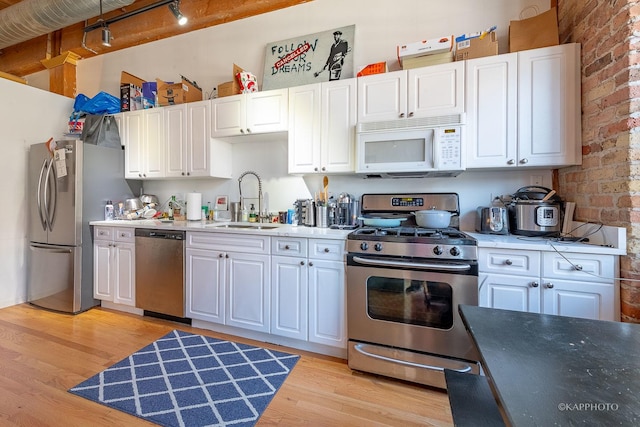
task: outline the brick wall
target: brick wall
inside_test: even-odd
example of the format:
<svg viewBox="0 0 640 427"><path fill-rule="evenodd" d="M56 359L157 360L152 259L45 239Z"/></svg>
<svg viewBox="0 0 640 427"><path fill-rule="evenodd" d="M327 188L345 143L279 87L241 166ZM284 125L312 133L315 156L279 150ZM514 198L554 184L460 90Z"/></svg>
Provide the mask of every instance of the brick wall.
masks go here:
<svg viewBox="0 0 640 427"><path fill-rule="evenodd" d="M640 46L640 39L634 34L640 27L631 17L640 17L640 1L626 0L558 0L558 15L561 43L577 42L582 44L582 112L583 164L579 167L565 168L558 171L559 193L578 204L574 219L627 228L628 256L621 257L620 269L622 278L640 279L640 259L638 255L640 244L640 147L640 91L640 55L634 51ZM640 323L640 282L623 281L621 283L621 313L623 321Z"/></svg>

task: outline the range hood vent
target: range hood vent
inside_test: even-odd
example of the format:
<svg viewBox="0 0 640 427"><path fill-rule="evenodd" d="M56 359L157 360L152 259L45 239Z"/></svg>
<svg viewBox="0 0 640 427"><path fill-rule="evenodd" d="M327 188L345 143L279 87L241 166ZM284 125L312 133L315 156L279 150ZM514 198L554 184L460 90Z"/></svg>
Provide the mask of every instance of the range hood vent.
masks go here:
<svg viewBox="0 0 640 427"><path fill-rule="evenodd" d="M8 47L38 37L99 15L100 11L100 0L22 0L22 1L4 9L0 10L0 49ZM132 4L135 0L102 0L102 9L104 13Z"/></svg>

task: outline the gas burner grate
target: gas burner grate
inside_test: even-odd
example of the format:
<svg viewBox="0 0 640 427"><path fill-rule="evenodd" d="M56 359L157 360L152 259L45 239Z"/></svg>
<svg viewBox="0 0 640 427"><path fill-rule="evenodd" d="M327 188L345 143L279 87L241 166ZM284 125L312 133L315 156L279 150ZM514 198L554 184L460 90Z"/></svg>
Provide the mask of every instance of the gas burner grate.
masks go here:
<svg viewBox="0 0 640 427"><path fill-rule="evenodd" d="M358 229L355 233L361 236L384 236L407 237L424 237L432 239L443 239L464 237L464 234L455 228L439 229L430 229L419 227L389 227L385 228L377 227L366 227Z"/></svg>

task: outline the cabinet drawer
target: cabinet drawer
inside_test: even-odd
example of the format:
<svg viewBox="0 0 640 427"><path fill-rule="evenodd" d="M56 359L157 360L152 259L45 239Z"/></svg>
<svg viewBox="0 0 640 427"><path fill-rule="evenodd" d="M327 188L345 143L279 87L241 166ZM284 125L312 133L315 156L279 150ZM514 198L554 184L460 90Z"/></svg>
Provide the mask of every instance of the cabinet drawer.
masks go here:
<svg viewBox="0 0 640 427"><path fill-rule="evenodd" d="M309 253L307 257L312 258L330 260L337 260L341 261L344 259L345 247L345 241L341 240L317 239L309 239Z"/></svg>
<svg viewBox="0 0 640 427"><path fill-rule="evenodd" d="M238 252L249 253L270 254L270 237L244 234L196 232L187 232L187 248L193 248L222 251L225 252Z"/></svg>
<svg viewBox="0 0 640 427"><path fill-rule="evenodd" d="M615 257L611 255L606 255L565 253L561 254L554 252L545 252L543 256L544 261L542 271L542 276L546 278L554 278L595 282L613 282L615 271Z"/></svg>
<svg viewBox="0 0 640 427"><path fill-rule="evenodd" d="M306 258L308 251L308 240L305 238L281 237L273 237L271 243L271 251L272 255L303 257Z"/></svg>
<svg viewBox="0 0 640 427"><path fill-rule="evenodd" d="M479 248L479 272L497 272L505 274L511 274L539 276L540 272L540 263L541 259L540 252L534 251L512 250L504 250L492 248L491 249Z"/></svg>
<svg viewBox="0 0 640 427"><path fill-rule="evenodd" d="M135 228L125 228L119 227L121 228L113 228L114 241L120 242L124 242L135 243Z"/></svg>
<svg viewBox="0 0 640 427"><path fill-rule="evenodd" d="M94 229L94 240L98 239L99 240L113 240L113 237L115 229L116 228L112 227L96 226Z"/></svg>

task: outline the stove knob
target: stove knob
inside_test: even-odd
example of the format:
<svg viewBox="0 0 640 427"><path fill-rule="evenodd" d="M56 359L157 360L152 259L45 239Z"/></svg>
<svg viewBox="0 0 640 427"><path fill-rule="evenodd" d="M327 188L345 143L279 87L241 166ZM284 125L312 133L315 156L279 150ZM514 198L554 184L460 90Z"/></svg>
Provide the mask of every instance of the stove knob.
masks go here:
<svg viewBox="0 0 640 427"><path fill-rule="evenodd" d="M382 251L383 248L381 243L376 243L374 247L375 251L379 251L378 252Z"/></svg>
<svg viewBox="0 0 640 427"><path fill-rule="evenodd" d="M368 243L364 242L362 242L360 246L360 249L364 251L368 250L369 246Z"/></svg>
<svg viewBox="0 0 640 427"><path fill-rule="evenodd" d="M454 246L450 250L450 254L453 256L458 256L462 253L461 252L459 248Z"/></svg>
<svg viewBox="0 0 640 427"><path fill-rule="evenodd" d="M436 255L441 255L443 252L443 248L440 246L435 246L433 249L433 253Z"/></svg>

